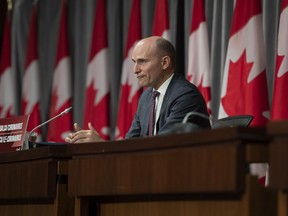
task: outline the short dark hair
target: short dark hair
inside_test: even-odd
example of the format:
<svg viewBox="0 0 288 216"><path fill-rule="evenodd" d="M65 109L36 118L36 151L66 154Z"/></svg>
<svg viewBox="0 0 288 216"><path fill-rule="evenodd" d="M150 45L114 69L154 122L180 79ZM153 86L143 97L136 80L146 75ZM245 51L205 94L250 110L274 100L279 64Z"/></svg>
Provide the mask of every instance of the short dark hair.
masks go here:
<svg viewBox="0 0 288 216"><path fill-rule="evenodd" d="M161 56L166 55L168 55L169 56L171 60L171 64L172 68L175 68L176 64L175 55L175 49L173 45L167 40L163 38L160 38L156 40L156 42L157 50Z"/></svg>

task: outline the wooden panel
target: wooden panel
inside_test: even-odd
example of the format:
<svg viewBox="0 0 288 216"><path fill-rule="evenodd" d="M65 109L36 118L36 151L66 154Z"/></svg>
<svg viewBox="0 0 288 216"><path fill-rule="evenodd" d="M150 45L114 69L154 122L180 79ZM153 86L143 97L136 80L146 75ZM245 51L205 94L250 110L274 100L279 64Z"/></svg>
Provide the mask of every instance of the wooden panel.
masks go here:
<svg viewBox="0 0 288 216"><path fill-rule="evenodd" d="M45 216L70 216L74 215L74 198L67 196L67 184L57 184L56 192L57 192L55 199L51 200L33 200L33 202L25 202L25 200L22 200L15 203L11 203L3 204L1 202L0 209L0 215L7 216L40 216L38 215Z"/></svg>
<svg viewBox="0 0 288 216"><path fill-rule="evenodd" d="M145 215L154 216L196 216L247 216L249 215L254 216L258 215L265 216L271 216L276 214L275 203L275 197L271 192L260 186L256 177L246 176L246 193L234 198L230 197L220 196L216 199L209 199L209 196L201 199L158 201L147 201L121 202L101 203L99 212L101 216L147 216Z"/></svg>
<svg viewBox="0 0 288 216"><path fill-rule="evenodd" d="M269 171L269 187L276 189L287 190L288 188L288 174L287 170L288 164L288 136L286 137L275 137L273 141L270 146L270 153L269 166L270 164Z"/></svg>
<svg viewBox="0 0 288 216"><path fill-rule="evenodd" d="M266 163L269 159L269 152L268 147L269 149L268 140L266 141L259 142L247 143L245 144L246 152L246 162L249 163Z"/></svg>
<svg viewBox="0 0 288 216"><path fill-rule="evenodd" d="M288 174L287 170L288 164L288 156L287 158L288 152L288 121L281 121L277 122L269 122L267 129L268 134L271 138L269 146L269 188L276 189L278 194L277 199L278 203L277 208L278 212L277 213L278 216L288 216L288 196L287 192L288 186Z"/></svg>
<svg viewBox="0 0 288 216"><path fill-rule="evenodd" d="M66 146L47 146L39 148L25 151L2 153L0 155L0 215L11 216L43 216L70 216L74 215L74 198L67 195L67 184L68 164L67 160L70 158L66 153Z"/></svg>
<svg viewBox="0 0 288 216"><path fill-rule="evenodd" d="M56 191L57 169L57 162L52 160L47 159L47 160L32 162L21 163L9 164L0 165L0 199L22 199L51 198L55 198Z"/></svg>
<svg viewBox="0 0 288 216"><path fill-rule="evenodd" d="M288 214L288 198L287 193L284 193L280 191L278 193L278 216L287 216Z"/></svg>
<svg viewBox="0 0 288 216"><path fill-rule="evenodd" d="M14 204L13 206L11 205L0 205L0 208L1 216L25 216L56 216L56 208L54 207L52 207L46 204L25 204L27 205L19 204Z"/></svg>
<svg viewBox="0 0 288 216"><path fill-rule="evenodd" d="M288 188L288 174L287 170L288 162L288 144L287 146L288 140L288 121L281 121L277 122L271 122L268 126L267 132L271 137L271 141L269 147L269 187L274 189L287 190Z"/></svg>
<svg viewBox="0 0 288 216"><path fill-rule="evenodd" d="M275 122L270 122L268 125L267 129L267 133L272 136L283 135L287 136L288 134L288 121L273 121Z"/></svg>
<svg viewBox="0 0 288 216"><path fill-rule="evenodd" d="M76 196L103 196L153 194L206 193L215 193L219 192L224 193L239 193L243 191L244 167L245 167L243 149L238 142L220 145L202 146L196 146L189 148L180 148L168 149L160 151L145 151L117 154L104 154L95 158L76 159L69 162L69 185L68 190L69 194Z"/></svg>
<svg viewBox="0 0 288 216"><path fill-rule="evenodd" d="M37 198L48 199L55 198L56 190L56 185L58 170L58 160L65 160L69 158L66 153L66 146L49 146L41 148L32 149L25 151L9 152L0 154L0 200L10 200L27 201L24 199L39 199Z"/></svg>
<svg viewBox="0 0 288 216"><path fill-rule="evenodd" d="M178 134L125 140L113 142L95 143L68 146L66 151L73 156L68 165L68 194L76 197L75 208L75 215L128 216L136 215L167 216L177 215L186 216L231 216L251 216L255 215L270 216L276 214L275 194L261 187L256 177L246 176L254 181L245 181L245 174L249 162L267 162L268 158L267 151L268 140L264 128L221 128L223 129L201 131L196 133Z"/></svg>

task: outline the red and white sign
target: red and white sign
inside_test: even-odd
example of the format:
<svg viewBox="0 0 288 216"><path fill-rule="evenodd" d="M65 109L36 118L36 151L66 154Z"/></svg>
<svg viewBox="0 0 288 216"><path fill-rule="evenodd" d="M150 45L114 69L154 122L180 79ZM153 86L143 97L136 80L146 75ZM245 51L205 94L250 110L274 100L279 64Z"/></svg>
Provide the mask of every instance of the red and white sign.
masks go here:
<svg viewBox="0 0 288 216"><path fill-rule="evenodd" d="M19 150L22 146L25 139L25 137L29 115L24 115L22 116L7 118L0 119L0 152L6 152Z"/></svg>

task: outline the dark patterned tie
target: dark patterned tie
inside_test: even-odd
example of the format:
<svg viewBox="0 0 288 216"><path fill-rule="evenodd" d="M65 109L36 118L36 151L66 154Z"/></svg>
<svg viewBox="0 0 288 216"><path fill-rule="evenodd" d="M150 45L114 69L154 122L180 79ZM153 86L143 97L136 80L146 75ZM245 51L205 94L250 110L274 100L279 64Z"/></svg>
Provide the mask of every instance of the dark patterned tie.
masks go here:
<svg viewBox="0 0 288 216"><path fill-rule="evenodd" d="M153 91L152 94L151 105L150 110L149 127L149 136L153 136L154 132L155 122L156 115L155 104L156 99L159 95L160 93L157 91Z"/></svg>

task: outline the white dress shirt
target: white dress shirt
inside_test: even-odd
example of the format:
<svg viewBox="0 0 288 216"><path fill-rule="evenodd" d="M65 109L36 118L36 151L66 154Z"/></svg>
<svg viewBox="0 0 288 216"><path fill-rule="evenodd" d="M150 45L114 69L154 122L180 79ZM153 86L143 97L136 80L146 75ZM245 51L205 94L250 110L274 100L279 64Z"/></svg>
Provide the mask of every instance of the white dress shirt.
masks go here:
<svg viewBox="0 0 288 216"><path fill-rule="evenodd" d="M156 124L159 118L160 114L160 112L163 101L166 91L174 74L174 73L156 90L160 93L159 95L156 99L155 104L156 115L155 120L155 124ZM154 129L154 133L155 135L157 131L157 127L155 125ZM155 90L154 88L153 90Z"/></svg>

